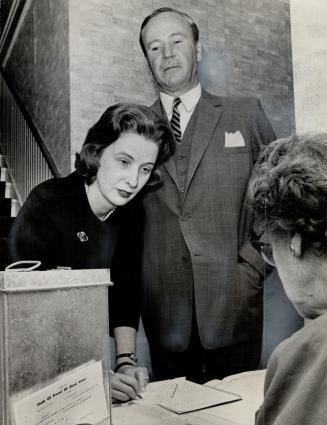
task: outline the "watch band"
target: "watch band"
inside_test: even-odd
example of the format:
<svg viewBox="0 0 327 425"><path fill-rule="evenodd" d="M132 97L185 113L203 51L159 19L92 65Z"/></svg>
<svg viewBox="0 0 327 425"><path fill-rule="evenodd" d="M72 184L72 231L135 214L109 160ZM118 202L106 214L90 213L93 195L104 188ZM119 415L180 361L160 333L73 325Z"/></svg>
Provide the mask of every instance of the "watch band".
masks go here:
<svg viewBox="0 0 327 425"><path fill-rule="evenodd" d="M128 362L123 362L117 365L116 366L114 370L115 374L121 367L129 365L128 366L136 367L136 365L132 363Z"/></svg>
<svg viewBox="0 0 327 425"><path fill-rule="evenodd" d="M128 358L134 362L137 363L137 357L135 353L122 353L116 356L116 360L117 360L124 357L124 358Z"/></svg>

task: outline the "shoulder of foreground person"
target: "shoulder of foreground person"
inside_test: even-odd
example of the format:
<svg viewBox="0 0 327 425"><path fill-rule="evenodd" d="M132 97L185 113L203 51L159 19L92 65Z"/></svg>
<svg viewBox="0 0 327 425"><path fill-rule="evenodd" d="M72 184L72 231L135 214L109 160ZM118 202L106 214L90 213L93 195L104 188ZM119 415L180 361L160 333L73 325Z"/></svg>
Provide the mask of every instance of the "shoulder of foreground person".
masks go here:
<svg viewBox="0 0 327 425"><path fill-rule="evenodd" d="M327 406L324 400L327 395L327 372L326 368L327 360L327 313L311 322L279 345L273 353L269 361L265 383L265 398L257 416L257 425L286 425L299 425L324 424L327 416Z"/></svg>

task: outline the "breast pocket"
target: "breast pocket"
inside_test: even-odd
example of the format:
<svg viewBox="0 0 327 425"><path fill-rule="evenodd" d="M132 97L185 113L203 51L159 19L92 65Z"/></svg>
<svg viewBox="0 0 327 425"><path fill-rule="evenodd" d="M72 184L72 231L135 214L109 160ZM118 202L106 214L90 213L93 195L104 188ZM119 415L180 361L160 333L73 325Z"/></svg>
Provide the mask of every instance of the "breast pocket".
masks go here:
<svg viewBox="0 0 327 425"><path fill-rule="evenodd" d="M243 154L241 153L248 154L250 151L249 146L240 146L238 147L224 147L222 151L222 154L224 155L228 155Z"/></svg>

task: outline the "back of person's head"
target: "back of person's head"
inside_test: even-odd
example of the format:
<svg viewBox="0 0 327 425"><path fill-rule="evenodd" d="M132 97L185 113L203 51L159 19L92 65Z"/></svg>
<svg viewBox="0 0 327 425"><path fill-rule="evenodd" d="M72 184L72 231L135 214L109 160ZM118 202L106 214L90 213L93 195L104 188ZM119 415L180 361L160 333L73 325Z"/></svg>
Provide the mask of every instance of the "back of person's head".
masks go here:
<svg viewBox="0 0 327 425"><path fill-rule="evenodd" d="M164 162L174 152L174 140L170 129L166 122L153 111L149 108L143 105L127 103L119 103L107 108L98 121L90 128L88 132L80 153L76 153L75 167L78 174L84 177L87 184L93 183L99 167L99 161L104 149L116 141L124 133L132 133L143 136L158 145L159 151L156 163L156 167ZM148 185L159 179L155 169L151 175Z"/></svg>
<svg viewBox="0 0 327 425"><path fill-rule="evenodd" d="M255 167L249 183L248 196L249 206L254 212L257 221L262 231L279 235L288 234L293 235L297 233L301 235L304 243L302 248L312 247L321 252L325 252L327 248L327 134L307 134L305 135L292 135L291 137L278 140L266 147L261 154Z"/></svg>
<svg viewBox="0 0 327 425"><path fill-rule="evenodd" d="M143 52L146 57L146 51L144 43L142 34L143 30L150 21L155 17L163 13L174 13L179 15L180 16L187 22L191 29L194 41L196 44L199 40L199 29L198 27L192 18L187 14L176 9L169 7L163 7L155 10L144 19L141 25L139 37L139 41Z"/></svg>

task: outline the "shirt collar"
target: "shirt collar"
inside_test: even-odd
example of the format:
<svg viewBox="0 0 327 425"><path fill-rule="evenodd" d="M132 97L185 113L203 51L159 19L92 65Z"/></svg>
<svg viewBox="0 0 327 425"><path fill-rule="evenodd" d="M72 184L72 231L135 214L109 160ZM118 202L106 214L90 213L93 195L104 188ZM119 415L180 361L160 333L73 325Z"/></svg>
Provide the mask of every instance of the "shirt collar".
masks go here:
<svg viewBox="0 0 327 425"><path fill-rule="evenodd" d="M186 111L190 112L194 109L198 102L201 96L201 86L199 82L194 88L190 90L186 93L180 96L181 101ZM168 116L172 114L173 104L174 97L160 91L160 99L165 111Z"/></svg>

